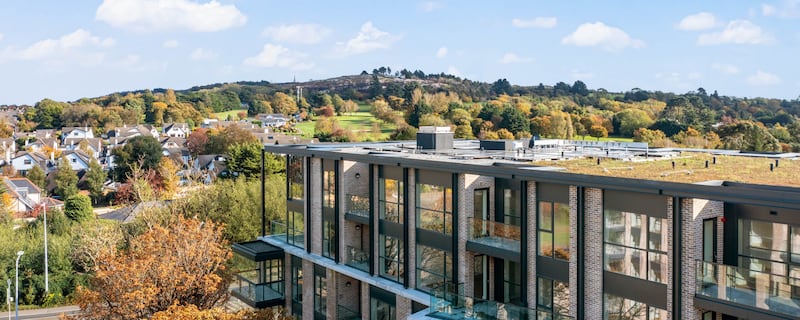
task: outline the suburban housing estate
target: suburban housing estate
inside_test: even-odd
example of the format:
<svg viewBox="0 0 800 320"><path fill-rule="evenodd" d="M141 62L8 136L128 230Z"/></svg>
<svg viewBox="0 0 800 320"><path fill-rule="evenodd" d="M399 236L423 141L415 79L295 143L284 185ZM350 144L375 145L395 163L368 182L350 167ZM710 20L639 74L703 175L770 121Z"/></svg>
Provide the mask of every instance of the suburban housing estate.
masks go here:
<svg viewBox="0 0 800 320"><path fill-rule="evenodd" d="M643 170L637 164L684 159L689 150L648 148L641 144L551 140L525 141L454 141L448 129L422 127L416 141L340 144L264 145L264 152L283 155L287 162L286 215L277 221L262 221L262 238L234 245L235 258L251 263L251 269L238 275L232 294L255 307L283 306L299 319L790 319L800 319L800 189L793 185L757 184L719 180L692 181L692 172L684 173L681 181L625 177L610 169L603 175L575 173L544 160L579 158L597 167L614 158L631 162L630 171ZM748 159L764 162L764 174L773 174L793 165L797 154L750 154ZM724 166L727 160L745 156L733 151L693 150L699 153L719 152L704 167ZM663 175L681 174L678 168Z"/></svg>

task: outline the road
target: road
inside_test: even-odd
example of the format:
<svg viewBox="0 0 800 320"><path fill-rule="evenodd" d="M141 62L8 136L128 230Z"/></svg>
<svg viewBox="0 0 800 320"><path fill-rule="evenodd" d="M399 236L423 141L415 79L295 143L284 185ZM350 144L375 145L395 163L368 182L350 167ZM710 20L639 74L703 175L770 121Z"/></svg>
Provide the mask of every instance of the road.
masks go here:
<svg viewBox="0 0 800 320"><path fill-rule="evenodd" d="M49 308L43 309L21 310L19 312L19 319L37 319L44 320L59 319L60 314L71 314L80 309L76 306L64 306L66 307ZM4 319L8 319L8 311L4 308L0 314L0 320ZM11 319L15 318L13 307L11 313Z"/></svg>

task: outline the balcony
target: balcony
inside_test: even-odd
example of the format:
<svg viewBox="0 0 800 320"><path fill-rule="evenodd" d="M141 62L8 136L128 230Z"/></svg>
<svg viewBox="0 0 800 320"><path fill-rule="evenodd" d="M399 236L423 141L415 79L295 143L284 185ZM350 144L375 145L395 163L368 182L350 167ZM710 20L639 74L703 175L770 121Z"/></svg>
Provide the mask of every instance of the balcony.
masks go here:
<svg viewBox="0 0 800 320"><path fill-rule="evenodd" d="M351 246L346 246L346 265L350 266L363 271L369 272L369 255L364 251L358 248Z"/></svg>
<svg viewBox="0 0 800 320"><path fill-rule="evenodd" d="M543 310L537 310L499 302L467 297L460 293L456 293L442 292L442 290L435 290L430 297L430 312L427 316L432 318L449 320L454 319L524 319L551 320L566 320L575 318Z"/></svg>
<svg viewBox="0 0 800 320"><path fill-rule="evenodd" d="M361 314L344 306L340 305L337 305L337 319L340 320L361 320Z"/></svg>
<svg viewBox="0 0 800 320"><path fill-rule="evenodd" d="M304 233L302 229L287 228L287 224L281 221L274 220L270 222L270 237L281 241L288 244L302 248L304 248Z"/></svg>
<svg viewBox="0 0 800 320"><path fill-rule="evenodd" d="M284 296L283 262L285 254L284 250L262 241L258 240L248 242L232 244L234 255L231 261L233 271L235 275L231 285L231 294L254 308L264 308L284 304Z"/></svg>
<svg viewBox="0 0 800 320"><path fill-rule="evenodd" d="M254 308L265 308L284 304L284 293L283 295L284 284L283 280L266 283L255 283L241 275L237 275L232 284L231 294Z"/></svg>
<svg viewBox="0 0 800 320"><path fill-rule="evenodd" d="M732 314L742 314L746 312L758 314L757 318L768 319L800 319L800 279L753 271L740 267L697 261L697 283L695 299L698 304L716 311Z"/></svg>
<svg viewBox="0 0 800 320"><path fill-rule="evenodd" d="M370 200L368 196L365 196L348 194L346 197L346 207L345 218L352 221L364 224L369 224Z"/></svg>
<svg viewBox="0 0 800 320"><path fill-rule="evenodd" d="M471 251L516 261L519 259L521 230L519 226L505 224L500 222L471 218L468 223L470 224L468 236L467 249Z"/></svg>

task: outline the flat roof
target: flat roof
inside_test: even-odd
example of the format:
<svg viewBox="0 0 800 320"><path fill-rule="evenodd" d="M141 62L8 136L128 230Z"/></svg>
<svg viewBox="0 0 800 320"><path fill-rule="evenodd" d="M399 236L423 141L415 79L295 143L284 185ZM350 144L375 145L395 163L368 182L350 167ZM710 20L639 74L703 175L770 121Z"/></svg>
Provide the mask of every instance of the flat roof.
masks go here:
<svg viewBox="0 0 800 320"><path fill-rule="evenodd" d="M446 150L418 150L415 141L359 143L325 143L302 145L264 145L265 152L346 160L384 165L399 166L422 169L475 174L505 178L666 195L788 208L800 210L800 175L793 174L800 171L800 155L791 153L779 154L742 153L732 150L715 150L660 148L650 148L628 143L574 143L564 140L555 140L539 145L532 145L523 140L525 146L511 151L481 149L479 140L455 140L453 148ZM709 160L709 168L705 167L705 160ZM768 167L773 163L773 171Z"/></svg>

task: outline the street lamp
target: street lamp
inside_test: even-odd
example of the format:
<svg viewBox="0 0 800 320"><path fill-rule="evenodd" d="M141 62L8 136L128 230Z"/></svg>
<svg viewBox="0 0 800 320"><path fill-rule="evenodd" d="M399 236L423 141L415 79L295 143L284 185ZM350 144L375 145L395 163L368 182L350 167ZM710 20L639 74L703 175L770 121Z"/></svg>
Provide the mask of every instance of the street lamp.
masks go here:
<svg viewBox="0 0 800 320"><path fill-rule="evenodd" d="M19 320L18 310L19 306L18 302L19 298L19 286L18 279L19 261L21 257L24 253L24 251L18 251L16 260L15 265L15 300L14 298L15 304L15 319Z"/></svg>
<svg viewBox="0 0 800 320"><path fill-rule="evenodd" d="M7 279L7 292L6 290L7 295L6 298L8 310L8 319L11 320L11 308L10 310L11 298L10 290L11 284L11 279Z"/></svg>
<svg viewBox="0 0 800 320"><path fill-rule="evenodd" d="M47 212L46 208L47 204L46 201L43 205L44 223L44 263L45 285L45 292L49 294L49 287L48 270L49 272L48 263L48 245L47 236L48 232L47 225Z"/></svg>

